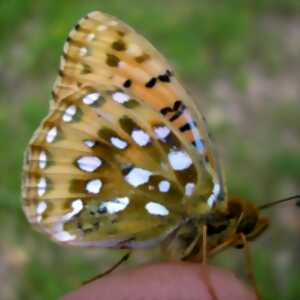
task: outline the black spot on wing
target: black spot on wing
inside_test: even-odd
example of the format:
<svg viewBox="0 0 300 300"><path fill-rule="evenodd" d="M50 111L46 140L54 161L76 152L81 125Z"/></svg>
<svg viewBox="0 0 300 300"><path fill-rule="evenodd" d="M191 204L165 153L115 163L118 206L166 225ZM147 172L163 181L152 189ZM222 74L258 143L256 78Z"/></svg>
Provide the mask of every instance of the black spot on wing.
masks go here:
<svg viewBox="0 0 300 300"><path fill-rule="evenodd" d="M172 108L169 107L165 107L161 109L160 112L162 115L165 115L170 112L173 112Z"/></svg>
<svg viewBox="0 0 300 300"><path fill-rule="evenodd" d="M113 130L107 127L105 127L101 128L98 132L98 136L104 140L108 142L110 142L111 137L118 137L119 139L118 133Z"/></svg>
<svg viewBox="0 0 300 300"><path fill-rule="evenodd" d="M157 79L154 77L150 79L145 85L147 88L153 88L155 86Z"/></svg>
<svg viewBox="0 0 300 300"><path fill-rule="evenodd" d="M64 77L64 73L63 70L60 69L58 73L61 77Z"/></svg>
<svg viewBox="0 0 300 300"><path fill-rule="evenodd" d="M171 76L173 76L173 73L169 70L167 70L166 73L166 75Z"/></svg>
<svg viewBox="0 0 300 300"><path fill-rule="evenodd" d="M126 166L122 166L121 171L123 176L125 176L129 174L130 172L134 167L133 165L124 165Z"/></svg>
<svg viewBox="0 0 300 300"><path fill-rule="evenodd" d="M158 79L163 82L170 82L171 80L170 81L170 76L168 72L165 72L167 73L158 76Z"/></svg>
<svg viewBox="0 0 300 300"><path fill-rule="evenodd" d="M119 40L112 43L112 48L117 51L124 51L126 50L126 46L124 42L121 40Z"/></svg>
<svg viewBox="0 0 300 300"><path fill-rule="evenodd" d="M186 123L182 126L180 128L179 126L179 130L182 132L185 132L191 130L191 129L196 127L196 122L194 121Z"/></svg>
<svg viewBox="0 0 300 300"><path fill-rule="evenodd" d="M132 81L129 79L127 79L123 84L123 85L125 88L129 88L132 84Z"/></svg>
<svg viewBox="0 0 300 300"><path fill-rule="evenodd" d="M123 130L129 134L131 134L131 132L135 129L139 129L140 127L130 118L126 116L124 116L119 120L120 126L121 126Z"/></svg>
<svg viewBox="0 0 300 300"><path fill-rule="evenodd" d="M82 64L82 67L81 74L88 74L92 73L92 69L90 65L86 64Z"/></svg>
<svg viewBox="0 0 300 300"><path fill-rule="evenodd" d="M174 113L174 114L169 120L172 122L176 120L181 116L185 109L185 107L181 110L179 110Z"/></svg>
<svg viewBox="0 0 300 300"><path fill-rule="evenodd" d="M129 109L131 109L135 108L141 104L137 101L133 99L130 99L130 100L124 103L123 102L123 106L124 106Z"/></svg>
<svg viewBox="0 0 300 300"><path fill-rule="evenodd" d="M142 63L150 59L150 55L146 54L142 54L144 55L141 55L135 58L135 59L137 63Z"/></svg>
<svg viewBox="0 0 300 300"><path fill-rule="evenodd" d="M117 67L120 61L120 60L117 56L110 54L108 54L107 57L106 61L107 65L109 65L111 67Z"/></svg>
<svg viewBox="0 0 300 300"><path fill-rule="evenodd" d="M117 32L120 37L124 37L126 34L124 31L118 30Z"/></svg>
<svg viewBox="0 0 300 300"><path fill-rule="evenodd" d="M173 110L176 111L183 105L182 102L183 101L178 100L174 103L173 108Z"/></svg>
<svg viewBox="0 0 300 300"><path fill-rule="evenodd" d="M175 111L174 115L169 119L172 122L179 118L182 114L185 111L186 107L182 102L182 101L179 100L175 102L173 107L173 111Z"/></svg>

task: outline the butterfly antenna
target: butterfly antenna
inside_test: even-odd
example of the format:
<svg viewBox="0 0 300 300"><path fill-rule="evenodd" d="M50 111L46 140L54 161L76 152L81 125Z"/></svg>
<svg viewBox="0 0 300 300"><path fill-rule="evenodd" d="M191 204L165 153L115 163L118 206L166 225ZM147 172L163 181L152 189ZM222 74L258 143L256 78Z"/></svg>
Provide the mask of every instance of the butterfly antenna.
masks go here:
<svg viewBox="0 0 300 300"><path fill-rule="evenodd" d="M258 206L258 209L261 210L274 206L281 203L293 200L297 200L296 202L296 206L300 207L300 193L299 195L295 195L285 198L279 200L264 204L260 206Z"/></svg>

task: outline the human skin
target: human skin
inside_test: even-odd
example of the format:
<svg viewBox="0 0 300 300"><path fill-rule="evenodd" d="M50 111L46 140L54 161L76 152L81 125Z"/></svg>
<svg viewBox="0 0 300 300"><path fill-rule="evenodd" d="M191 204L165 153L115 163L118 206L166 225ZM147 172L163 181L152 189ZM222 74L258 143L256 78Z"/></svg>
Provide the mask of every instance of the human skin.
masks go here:
<svg viewBox="0 0 300 300"><path fill-rule="evenodd" d="M94 281L64 296L59 300L97 300L103 299L118 300L168 300L256 300L255 293L235 276L233 273L213 266L204 266L198 263L176 262L177 263L163 263L143 266L125 271L116 271L104 277Z"/></svg>

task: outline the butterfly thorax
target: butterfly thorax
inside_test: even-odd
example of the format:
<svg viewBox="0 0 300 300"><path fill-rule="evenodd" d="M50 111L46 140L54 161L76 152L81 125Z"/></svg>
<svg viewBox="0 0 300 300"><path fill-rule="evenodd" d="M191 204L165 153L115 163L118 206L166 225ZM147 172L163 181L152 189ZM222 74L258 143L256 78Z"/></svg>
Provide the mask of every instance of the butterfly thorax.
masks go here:
<svg viewBox="0 0 300 300"><path fill-rule="evenodd" d="M233 247L240 248L244 246L242 236L243 235L247 241L252 241L262 233L267 227L269 223L268 218L260 216L258 209L254 205L247 201L235 198L228 201L226 209L217 207L206 214L196 217L187 219L185 223L176 230L163 244L163 249L169 257L173 257L175 259L201 261L202 257L203 229L203 225L206 225L207 237L207 251L210 256L228 247Z"/></svg>

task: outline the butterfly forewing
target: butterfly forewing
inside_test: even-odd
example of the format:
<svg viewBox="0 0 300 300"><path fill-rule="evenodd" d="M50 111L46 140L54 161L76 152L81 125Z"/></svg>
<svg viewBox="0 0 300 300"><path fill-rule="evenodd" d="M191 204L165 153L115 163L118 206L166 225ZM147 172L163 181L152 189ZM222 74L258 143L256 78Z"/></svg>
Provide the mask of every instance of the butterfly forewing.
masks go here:
<svg viewBox="0 0 300 300"><path fill-rule="evenodd" d="M130 27L118 19L100 12L94 12L81 19L69 35L66 42L61 62L59 75L53 89L54 103L69 93L87 84L97 85L103 84L129 90L134 97L142 100L144 104L159 112L176 127L189 143L193 144L199 154L197 159L202 161L205 167L211 174L215 186L215 190L219 190L217 198L221 199L225 197L223 189L222 176L209 139L207 133L205 123L190 97L178 82L172 69L161 55L149 42Z"/></svg>

